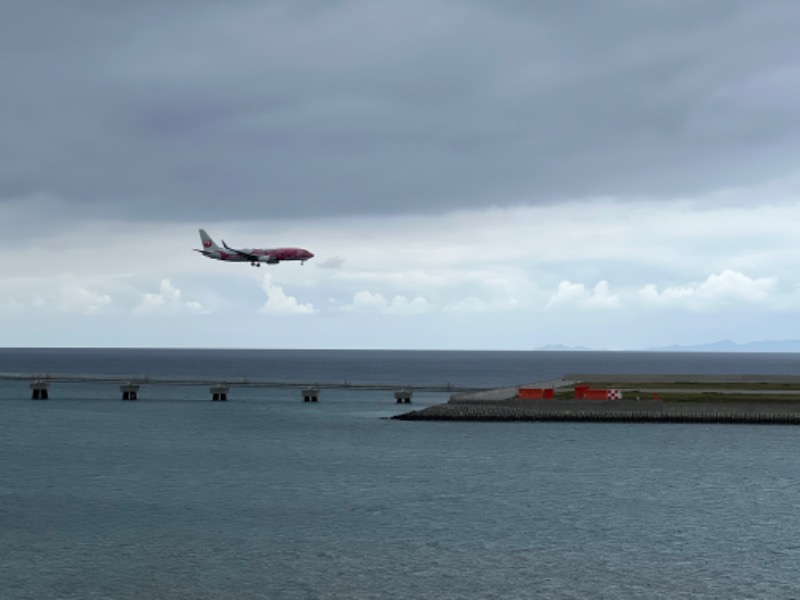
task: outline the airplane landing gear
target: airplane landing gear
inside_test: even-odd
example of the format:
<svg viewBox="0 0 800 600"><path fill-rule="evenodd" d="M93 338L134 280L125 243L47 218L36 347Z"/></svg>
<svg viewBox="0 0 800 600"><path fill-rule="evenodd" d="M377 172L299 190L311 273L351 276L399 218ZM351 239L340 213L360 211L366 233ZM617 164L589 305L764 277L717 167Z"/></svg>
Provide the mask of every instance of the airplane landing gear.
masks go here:
<svg viewBox="0 0 800 600"><path fill-rule="evenodd" d="M252 262L250 263L252 267L259 267L259 269L261 265L260 263Z"/></svg>

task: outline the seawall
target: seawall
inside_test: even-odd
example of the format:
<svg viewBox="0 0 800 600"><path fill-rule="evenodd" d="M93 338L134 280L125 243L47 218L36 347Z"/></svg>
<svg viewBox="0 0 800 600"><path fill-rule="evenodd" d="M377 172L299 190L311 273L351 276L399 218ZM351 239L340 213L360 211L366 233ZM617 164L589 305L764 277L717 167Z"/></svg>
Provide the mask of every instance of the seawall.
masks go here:
<svg viewBox="0 0 800 600"><path fill-rule="evenodd" d="M681 404L671 405L653 402L651 407L645 402L585 402L576 406L581 402L544 401L535 403L528 401L509 401L495 404L440 404L392 417L398 420L453 421L602 422L652 423L707 423L800 425L800 407L782 405L754 404L739 405L697 404Z"/></svg>
<svg viewBox="0 0 800 600"><path fill-rule="evenodd" d="M581 422L678 423L723 423L800 425L800 403L797 399L800 376L721 375L674 375L567 374L561 379L531 384L532 387L564 389L583 381L613 382L636 389L636 399L604 400L567 399L563 397L551 399L523 400L517 397L517 387L453 395L448 403L433 406L392 417L399 420L455 421L548 421ZM677 390L673 389L663 394L651 394L636 387L639 382L646 382L650 385L684 383L690 388L695 384L704 384L693 391L679 390L684 401L668 401L667 396ZM793 389L756 389L754 383L787 384ZM714 390L714 383L727 384L724 389ZM713 401L704 396L712 391ZM653 401L655 396L664 397Z"/></svg>

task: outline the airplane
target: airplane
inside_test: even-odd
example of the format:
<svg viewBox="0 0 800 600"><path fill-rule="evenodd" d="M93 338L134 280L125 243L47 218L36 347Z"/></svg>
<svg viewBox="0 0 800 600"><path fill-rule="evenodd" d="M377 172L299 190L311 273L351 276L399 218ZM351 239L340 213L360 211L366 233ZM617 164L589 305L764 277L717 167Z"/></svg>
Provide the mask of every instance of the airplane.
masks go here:
<svg viewBox="0 0 800 600"><path fill-rule="evenodd" d="M194 250L207 257L218 260L234 262L250 262L251 266L261 267L261 263L274 264L284 261L300 261L302 266L306 260L313 258L314 254L305 249L292 247L265 249L253 248L235 249L230 247L222 240L223 247L218 246L202 227L199 232L203 248Z"/></svg>

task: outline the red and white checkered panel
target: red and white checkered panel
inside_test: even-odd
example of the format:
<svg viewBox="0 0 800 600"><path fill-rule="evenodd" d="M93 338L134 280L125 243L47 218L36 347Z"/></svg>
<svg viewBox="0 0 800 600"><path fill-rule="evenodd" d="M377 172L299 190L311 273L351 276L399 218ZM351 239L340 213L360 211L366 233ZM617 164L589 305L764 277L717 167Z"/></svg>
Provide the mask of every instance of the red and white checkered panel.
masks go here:
<svg viewBox="0 0 800 600"><path fill-rule="evenodd" d="M622 394L620 390L608 390L607 393L607 399L610 400L618 400L622 399Z"/></svg>

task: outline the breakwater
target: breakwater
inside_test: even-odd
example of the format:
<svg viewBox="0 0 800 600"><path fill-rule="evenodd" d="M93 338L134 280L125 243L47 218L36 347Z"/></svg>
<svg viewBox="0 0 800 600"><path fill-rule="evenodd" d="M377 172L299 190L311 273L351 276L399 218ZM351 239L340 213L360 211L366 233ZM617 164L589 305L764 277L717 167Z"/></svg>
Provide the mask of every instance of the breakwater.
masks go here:
<svg viewBox="0 0 800 600"><path fill-rule="evenodd" d="M574 402L538 402L536 406L531 406L531 402L510 402L491 404L471 404L451 403L436 405L423 409L394 416L393 419L416 421L538 422L675 423L800 425L800 407L754 403L743 405L692 404L670 405L659 403L596 403L586 402L580 407Z"/></svg>
<svg viewBox="0 0 800 600"><path fill-rule="evenodd" d="M732 375L683 375L567 374L561 379L531 384L531 388L546 388L561 390L575 386L581 382L612 382L621 389L615 399L610 395L591 399L577 394L569 398L562 390L557 397L523 399L515 388L502 388L474 393L452 394L449 402L394 416L399 420L453 421L608 422L633 423L700 423L800 425L800 378L793 376Z"/></svg>

